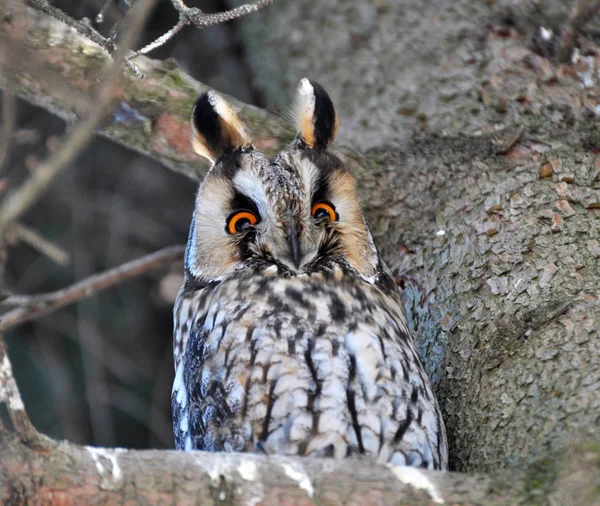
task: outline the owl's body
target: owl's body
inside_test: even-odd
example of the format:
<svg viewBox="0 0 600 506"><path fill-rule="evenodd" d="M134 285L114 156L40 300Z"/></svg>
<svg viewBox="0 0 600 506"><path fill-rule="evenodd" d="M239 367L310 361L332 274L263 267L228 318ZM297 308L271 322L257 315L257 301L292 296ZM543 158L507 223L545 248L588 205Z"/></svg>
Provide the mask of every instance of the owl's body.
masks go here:
<svg viewBox="0 0 600 506"><path fill-rule="evenodd" d="M409 333L395 284L380 258L358 203L354 178L326 148L335 135L338 121L328 96L317 84L304 79L300 87L299 138L271 162L252 148L237 117L220 97L211 93L197 101L193 117L196 150L216 162L200 187L186 254L186 279L175 305L174 356L176 373L172 401L176 447L183 450L232 451L262 451L292 455L344 457L363 454L381 462L444 469L447 465L446 439L439 409Z"/></svg>

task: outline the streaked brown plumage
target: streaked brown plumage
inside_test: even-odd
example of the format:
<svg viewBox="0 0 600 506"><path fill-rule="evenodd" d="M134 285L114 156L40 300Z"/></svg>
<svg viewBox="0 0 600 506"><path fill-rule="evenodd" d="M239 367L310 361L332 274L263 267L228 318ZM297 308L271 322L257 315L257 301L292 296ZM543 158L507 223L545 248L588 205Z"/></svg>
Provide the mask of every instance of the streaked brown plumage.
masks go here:
<svg viewBox="0 0 600 506"><path fill-rule="evenodd" d="M186 252L186 277L174 309L174 356L176 373L172 401L176 445L180 450L253 451L258 447L267 452L342 457L361 453L379 461L441 469L447 467L447 448L444 427L436 401L406 325L401 301L391 276L379 256L360 207L355 180L339 159L326 150L336 134L338 121L329 96L319 84L303 78L299 87L295 114L300 131L296 140L271 161L253 147L238 117L220 96L211 91L197 100L192 119L195 149L214 163L199 189Z"/></svg>

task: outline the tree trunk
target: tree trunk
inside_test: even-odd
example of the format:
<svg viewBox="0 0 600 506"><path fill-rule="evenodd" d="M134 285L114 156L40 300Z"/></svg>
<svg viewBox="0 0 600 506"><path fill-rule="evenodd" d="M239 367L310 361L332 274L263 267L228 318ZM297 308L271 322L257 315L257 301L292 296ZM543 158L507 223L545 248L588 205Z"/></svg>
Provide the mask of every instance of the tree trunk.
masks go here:
<svg viewBox="0 0 600 506"><path fill-rule="evenodd" d="M486 470L529 461L583 433L596 432L600 424L600 289L600 173L598 115L600 108L596 56L583 58L575 65L559 67L532 52L527 38L498 25L509 12L517 24L532 26L527 2L486 3L469 0L380 2L299 0L277 3L242 23L257 84L273 104L284 105L301 76L316 77L331 93L340 113L340 140L359 153L349 155L360 182L368 217L380 248L405 287L407 311L430 375L436 384L448 430L451 465L458 470ZM572 6L550 1L547 18L538 4L537 27L563 13L563 25Z"/></svg>

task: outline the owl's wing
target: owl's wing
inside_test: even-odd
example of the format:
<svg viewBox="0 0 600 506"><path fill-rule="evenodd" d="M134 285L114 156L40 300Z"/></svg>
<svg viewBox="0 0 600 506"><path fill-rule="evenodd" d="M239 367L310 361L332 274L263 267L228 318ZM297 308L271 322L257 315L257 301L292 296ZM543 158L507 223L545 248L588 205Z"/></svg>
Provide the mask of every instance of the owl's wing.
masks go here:
<svg viewBox="0 0 600 506"><path fill-rule="evenodd" d="M202 308L205 297L202 290L190 293L184 285L178 294L174 308L174 324L173 355L175 370L175 378L173 383L171 401L175 445L176 449L189 451L194 448L191 434L198 434L201 429L195 421L198 416L193 416L197 410L192 405L192 398L193 392L189 389L188 385L194 386L194 382L189 380L189 366L185 351L190 341L197 347L203 345L204 335L199 335L197 321L198 311ZM203 359L201 355L194 355L194 361Z"/></svg>
<svg viewBox="0 0 600 506"><path fill-rule="evenodd" d="M183 379L184 362L182 361L177 368L172 390L171 405L172 411L175 446L177 450L182 450L191 449L191 441L189 429L188 396L187 390L184 384Z"/></svg>
<svg viewBox="0 0 600 506"><path fill-rule="evenodd" d="M172 409L174 436L176 449L188 451L199 449L206 450L219 450L215 446L210 433L207 429L209 423L217 417L215 410L222 406L227 407L225 399L218 399L218 392L207 392L201 379L205 356L206 331L194 324L190 329L186 342L186 352L177 366L175 378L173 385L171 403Z"/></svg>
<svg viewBox="0 0 600 506"><path fill-rule="evenodd" d="M175 443L176 449L188 451L194 450L217 451L228 450L220 444L221 439L216 436L225 419L231 416L227 393L223 387L219 371L204 367L209 356L210 338L215 338L216 334L222 335L221 325L214 325L214 313L220 304L210 304L210 289L187 291L184 285L176 301L174 312L174 351L175 377L173 385L171 401ZM213 354L219 349L212 340Z"/></svg>

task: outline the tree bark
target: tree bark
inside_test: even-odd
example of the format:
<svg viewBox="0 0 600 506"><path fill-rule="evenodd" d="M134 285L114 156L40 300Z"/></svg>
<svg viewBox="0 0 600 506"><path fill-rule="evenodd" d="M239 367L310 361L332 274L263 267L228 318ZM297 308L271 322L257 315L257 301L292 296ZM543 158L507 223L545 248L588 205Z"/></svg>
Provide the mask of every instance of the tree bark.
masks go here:
<svg viewBox="0 0 600 506"><path fill-rule="evenodd" d="M402 505L407 506L444 504L467 505L546 504L548 500L558 504L596 505L596 470L600 462L600 449L589 444L576 447L577 452L573 451L537 463L530 468L499 472L488 476L418 470L413 468L368 464L362 459L343 460L263 456L250 454L160 451L134 451L77 446L64 442L55 442L41 451L35 451L14 437L0 433L0 502L7 505L67 505L71 506L95 504L158 505L168 504L285 506L290 505Z"/></svg>
<svg viewBox="0 0 600 506"><path fill-rule="evenodd" d="M519 26L546 26L562 8L564 24L573 5L562 2L535 2L538 13L532 18L523 10L532 2L481 2L467 0L380 2L300 0L277 3L242 23L257 84L273 104L282 104L299 78L314 75L331 93L340 113L340 139L359 153L352 157L371 225L385 258L405 285L407 312L432 379L439 384L438 392L448 429L451 465L458 470L486 470L529 461L583 433L596 433L600 424L600 300L600 172L598 120L600 105L595 45L575 65L559 66L532 52L529 38L501 25L510 6L513 23Z"/></svg>
<svg viewBox="0 0 600 506"><path fill-rule="evenodd" d="M341 119L340 154L356 175L377 243L404 289L411 327L436 387L448 429L452 467L464 471L488 471L511 465L500 490L524 502L519 483L544 505L587 489L577 481L592 460L573 440L598 441L600 402L600 265L600 136L596 116L600 102L594 55L571 66L557 67L529 50L527 40L511 30L488 28L493 16L487 6L463 0L439 7L415 0L364 7L359 1L310 3L299 1L278 3L243 22L261 25L261 31L249 29L248 39L270 51L276 67L270 75L254 54L256 73L273 87L268 96L292 96L292 86L305 72L323 82L339 107ZM169 64L139 59L146 80L125 75L112 122L104 126L103 135L163 162L168 167L198 177L204 170L189 149L187 125L193 99L203 87ZM109 60L100 50L54 21L29 11L28 46L85 94ZM136 453L129 452L138 478L149 477L157 465L173 492L177 475L192 489L196 472L188 469L197 456L141 453L151 464L140 465ZM60 94L19 72L12 82L16 93L68 120L74 117L75 102L69 93ZM259 139L257 144L271 153L292 137L289 127L268 113L245 105L242 113ZM26 447L4 437L2 469L35 459L40 473L51 468L51 456L29 453ZM72 455L56 468L73 473L76 462L87 462L87 470L99 469L85 450L61 444L56 455ZM343 478L355 483L381 469L370 464ZM553 483L562 483L560 492L537 489L537 469ZM315 481L326 464L300 460ZM555 470L557 452L567 448L570 464ZM14 35L15 24L3 21L2 36ZM463 504L441 484L442 496ZM343 482L323 484L343 494ZM372 502L387 497L378 484ZM471 481L468 476L449 474L444 478ZM99 456L103 473L114 467ZM341 473L350 464L329 463ZM380 486L392 487L387 473ZM210 455L216 463L230 456ZM574 504L593 504L591 496Z"/></svg>
<svg viewBox="0 0 600 506"><path fill-rule="evenodd" d="M471 133L497 119L497 115L478 100L478 83L481 65L485 63L484 44L485 24L489 19L490 3L473 0L453 0L431 1L414 0L365 2L360 0L317 2L302 0L293 2L276 2L268 9L245 21L240 27L249 50L249 60L254 70L256 84L272 105L286 107L300 78L311 77L320 82L332 96L340 116L339 141L362 150L406 138L416 129Z"/></svg>
<svg viewBox="0 0 600 506"><path fill-rule="evenodd" d="M111 57L97 45L61 22L29 7L10 10L11 1L6 1L0 28L0 85L3 90L10 86L23 99L47 110L69 123L86 113L92 92L111 63ZM118 143L163 163L166 167L198 179L205 173L207 166L193 151L189 141L191 111L195 98L209 88L181 71L173 60L159 61L140 56L134 60L146 77L142 80L126 69L114 97L112 113L98 133ZM255 144L266 153L273 154L294 135L291 127L274 115L255 107L230 99L238 107L255 136Z"/></svg>

